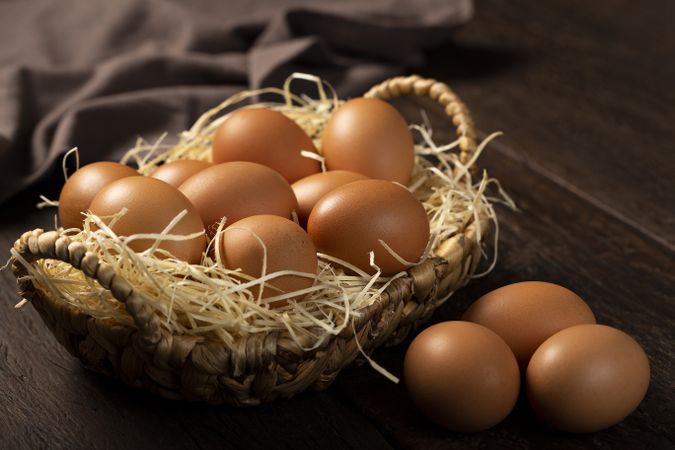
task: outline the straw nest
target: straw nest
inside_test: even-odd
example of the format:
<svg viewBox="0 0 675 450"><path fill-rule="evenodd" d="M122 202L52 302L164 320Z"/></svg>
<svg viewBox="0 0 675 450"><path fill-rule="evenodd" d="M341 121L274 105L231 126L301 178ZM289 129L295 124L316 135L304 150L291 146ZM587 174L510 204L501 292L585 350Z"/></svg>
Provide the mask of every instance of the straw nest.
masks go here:
<svg viewBox="0 0 675 450"><path fill-rule="evenodd" d="M304 349L318 348L325 340L350 328L351 321L376 300L391 283L406 272L389 277L367 274L327 255L319 254L319 275L292 273L315 278L313 286L302 291L263 299L251 294L251 288L290 272L266 273L257 280L223 266L217 251L206 254L200 264L190 264L170 258L157 258L157 245L164 239L186 239L171 234L172 223L160 234L151 236L157 244L143 252L135 252L127 246L130 241L150 237L146 235L119 237L98 217L87 214L82 229L65 230L71 241L81 242L144 295L166 331L174 335L191 335L221 342L229 348L242 336L285 330ZM407 264L414 265L439 254L441 244L474 222L478 243L484 239L478 218L483 216L494 222L494 230L498 237L498 225L493 206L496 201L512 204L497 182L484 172L477 178L469 170L487 144L496 134L490 136L481 143L470 161L462 163L455 152L459 142L435 143L429 126L412 125L411 129L418 137L414 173L408 188L424 205L431 227L431 237L422 260ZM135 164L141 174L146 175L163 163L181 159L211 160L211 137L228 112L238 107L269 108L279 111L291 118L313 138L319 149L323 126L332 113L342 102L328 85L315 77L297 74L288 79L284 87L245 91L233 96L202 115L190 129L181 133L177 145L165 145L163 139L151 144L140 139L120 162ZM112 297L111 292L67 263L50 259L28 262L15 252L14 257L26 270L33 284L51 297L67 303L96 318L114 320L132 326L133 322L123 305ZM318 88L318 98L296 95L291 91L291 82L298 79L312 80ZM291 298L301 295L306 298L300 302L290 301L287 306L271 309L268 304L283 298ZM482 275L492 268L497 256L495 239L492 263ZM208 245L217 250L218 234ZM259 101L270 96L277 97L277 102ZM321 160L319 154L304 155ZM496 197L489 197L488 191L496 192ZM373 267L377 269L377 261L371 258Z"/></svg>

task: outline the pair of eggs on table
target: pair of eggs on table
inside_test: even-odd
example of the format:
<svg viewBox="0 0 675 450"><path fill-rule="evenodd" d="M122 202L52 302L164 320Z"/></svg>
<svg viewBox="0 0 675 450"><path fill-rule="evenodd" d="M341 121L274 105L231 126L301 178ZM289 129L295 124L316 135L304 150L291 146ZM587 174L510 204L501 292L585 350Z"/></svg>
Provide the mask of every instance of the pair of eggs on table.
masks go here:
<svg viewBox="0 0 675 450"><path fill-rule="evenodd" d="M593 313L584 301L571 291L555 284L540 282L521 282L502 287L483 296L467 310L460 321L443 322L427 328L414 339L407 352L404 365L406 385L417 406L434 421L450 430L468 432L489 428L504 419L514 407L520 391L522 370L528 399L534 411L542 420L559 429L571 432L594 432L614 425L631 413L645 396L649 383L650 373L649 362L641 346L627 334L614 328L597 324Z"/></svg>
<svg viewBox="0 0 675 450"><path fill-rule="evenodd" d="M316 272L316 250L344 260L366 272L373 273L368 253L374 250L376 262L387 275L406 268L378 242L384 241L405 260L417 261L425 249L429 235L429 227L424 208L406 189L387 180L372 180L359 173L344 171L317 172L321 169L315 160L299 156L301 149L314 148L310 139L294 122L279 113L263 109L244 109L227 117L214 136L213 161L249 158L261 162L235 161L218 164L189 160L175 161L161 166L149 177L139 177L136 171L120 164L105 162L92 164L77 171L64 186L58 203L62 224L66 227L81 227L82 213L88 209L100 217L112 215L127 207L127 213L115 223L113 231L122 236L144 233L160 233L180 211L187 210L186 214L169 234L187 235L207 229L211 236L224 216L229 224L222 236L220 248L228 267L237 268L254 277L260 276L262 253L266 251L267 273L279 270L292 270L311 274ZM163 242L159 248L180 259L193 263L200 262L206 241L204 235L190 239ZM312 284L310 277L284 276L269 283L282 291L294 291ZM339 116L349 101L332 118L324 133L324 153L330 130L340 125ZM152 241L138 240L131 243L133 249L140 251L150 246ZM312 239L290 219L295 210L302 225L306 224ZM289 186L289 180L310 173ZM262 115L264 120L250 118L250 114ZM411 140L409 157L412 163L413 152ZM350 182L359 180L360 185L351 186ZM388 108L398 114L391 106L377 101ZM330 191L332 196L322 199Z"/></svg>

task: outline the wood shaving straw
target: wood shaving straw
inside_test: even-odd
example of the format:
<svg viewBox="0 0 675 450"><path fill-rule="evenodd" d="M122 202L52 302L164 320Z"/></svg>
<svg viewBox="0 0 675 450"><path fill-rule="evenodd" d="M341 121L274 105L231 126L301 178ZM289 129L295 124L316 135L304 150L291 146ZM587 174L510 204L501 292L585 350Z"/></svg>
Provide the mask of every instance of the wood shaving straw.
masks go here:
<svg viewBox="0 0 675 450"><path fill-rule="evenodd" d="M285 329L298 344L311 342L309 349L320 346L325 340L350 326L351 319L376 300L393 280L406 274L402 272L392 277L382 277L372 254L371 263L377 271L373 276L329 255L319 254L318 275L291 271L268 273L257 279L222 266L218 252L213 259L205 255L201 264L190 264L173 259L157 246L161 241L188 239L194 237L171 235L171 228L181 219L181 214L159 234L122 237L116 235L102 219L115 221L123 212L115 216L100 218L90 214L85 217L83 230L68 230L71 239L83 242L90 251L94 251L119 274L145 295L161 320L162 327L170 333L193 335L220 341L230 347L239 336ZM513 203L495 180L483 172L479 180L473 180L468 170L485 147L498 133L491 135L481 143L472 161L464 166L453 151L458 145L457 141L441 145L434 143L429 127L415 125L410 128L421 136L421 143L416 146L416 162L411 182L407 187L425 206L431 225L431 238L421 261L434 255L440 244L462 230L483 211L495 224L494 261L483 275L493 268L497 255L498 222L492 204L499 202L514 207ZM270 88L240 92L202 115L190 129L181 133L177 145L163 145L163 138L151 145L141 139L122 159L122 163L134 162L142 174L147 175L162 163L182 159L211 160L211 137L225 117L224 112L247 101L253 101L263 94L278 95L282 102L253 103L243 107L266 107L282 112L301 126L319 144L324 123L341 103L330 86L314 76L293 74L282 89ZM98 318L110 318L131 324L131 319L121 304L112 298L111 293L66 263L50 260L41 260L33 265L23 262L35 284L55 298L59 298ZM262 299L252 294L250 289L285 274L316 278L314 285L300 291ZM318 100L290 92L290 83L298 78L315 82L319 93ZM154 247L142 252L134 252L127 244L136 239L156 239ZM287 306L271 310L268 305L282 299L291 299L300 295L306 296L303 302L289 301ZM497 197L490 197L485 193L491 184L497 188ZM56 206L56 202L43 198L45 206ZM386 243L381 242L385 248L400 259ZM306 155L321 160L318 154ZM478 227L478 241L483 238ZM344 267L351 269L351 274L345 273ZM213 240L209 245L219 248Z"/></svg>

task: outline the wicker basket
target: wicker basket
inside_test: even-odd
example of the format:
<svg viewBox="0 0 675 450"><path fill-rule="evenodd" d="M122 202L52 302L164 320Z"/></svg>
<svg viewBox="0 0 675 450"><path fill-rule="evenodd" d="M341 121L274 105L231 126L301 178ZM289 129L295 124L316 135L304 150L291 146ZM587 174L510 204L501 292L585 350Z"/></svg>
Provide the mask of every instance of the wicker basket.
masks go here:
<svg viewBox="0 0 675 450"><path fill-rule="evenodd" d="M21 296L31 302L60 343L89 368L119 379L128 384L157 393L165 397L243 406L255 405L308 390L317 391L328 387L341 369L353 362L360 355L359 344L367 354L382 344L394 345L404 339L412 329L425 321L442 302L441 298L466 284L478 265L481 254L474 221L462 231L441 244L436 253L440 255L410 269L407 275L394 281L380 298L360 314L353 325L310 352L304 350L285 332L252 335L240 338L232 351L219 342L193 336L171 335L160 328L160 321L145 302L143 295L94 254L87 251L81 242L72 242L61 230L45 232L39 229L25 233L14 243L14 250L30 263L44 258L61 260L95 279L119 301L133 318L134 326L92 317L67 303L50 297L33 284L24 266L14 259L12 266ZM468 162L476 148L473 124L466 107L446 84L416 76L392 78L372 88L364 96L388 99L408 94L429 97L442 105L456 128L462 162ZM486 216L480 216L481 229L486 230L489 223Z"/></svg>

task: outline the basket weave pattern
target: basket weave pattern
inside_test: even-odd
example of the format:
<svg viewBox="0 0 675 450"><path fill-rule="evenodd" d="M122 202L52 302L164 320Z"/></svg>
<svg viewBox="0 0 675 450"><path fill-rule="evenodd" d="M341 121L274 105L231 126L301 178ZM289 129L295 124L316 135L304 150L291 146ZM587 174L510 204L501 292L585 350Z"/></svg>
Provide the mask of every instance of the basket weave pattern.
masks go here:
<svg viewBox="0 0 675 450"><path fill-rule="evenodd" d="M396 279L378 299L354 318L353 325L325 342L322 347L309 351L302 350L311 343L296 342L284 331L240 337L231 350L222 343L195 336L171 334L161 328L159 319L147 303L143 294L115 272L112 266L102 262L81 243L72 240L60 230L46 232L38 229L24 233L14 244L14 251L31 263L43 259L60 260L83 272L86 276L95 279L122 304L133 319L133 326L108 319L98 319L63 301L51 297L34 285L24 266L15 259L12 264L20 295L31 302L60 343L89 368L166 397L240 406L251 406L308 390L321 390L328 387L341 369L353 362L360 355L359 344L367 354L382 344L393 345L404 339L411 330L428 319L446 294L466 284L478 265L481 255L474 222L442 244L434 252L439 255L411 268L404 277ZM470 160L476 148L474 128L467 109L446 84L413 76L390 79L372 88L365 96L388 99L403 95L428 96L442 105L455 126L459 140L460 161L464 163ZM489 224L487 217L480 215L480 230L486 230Z"/></svg>

